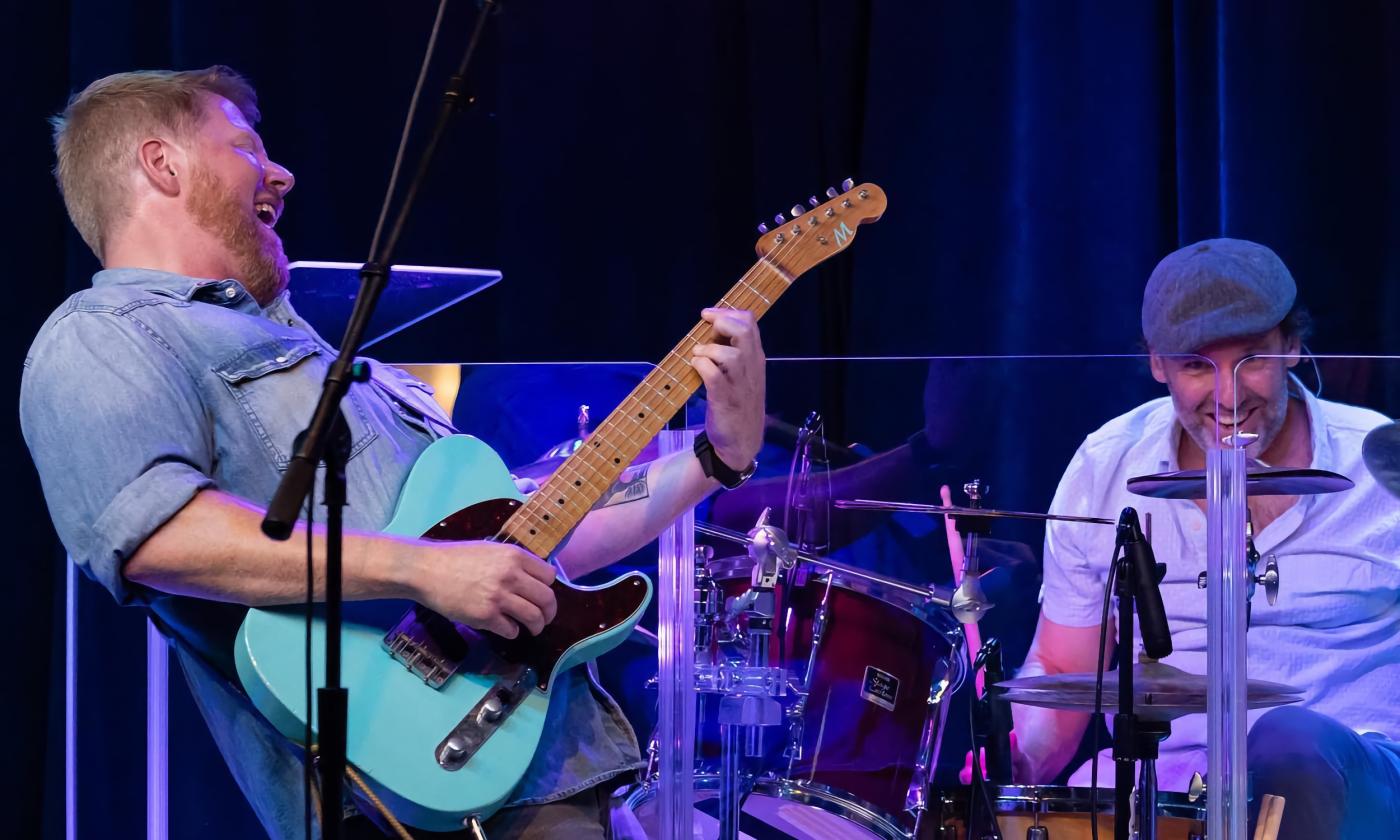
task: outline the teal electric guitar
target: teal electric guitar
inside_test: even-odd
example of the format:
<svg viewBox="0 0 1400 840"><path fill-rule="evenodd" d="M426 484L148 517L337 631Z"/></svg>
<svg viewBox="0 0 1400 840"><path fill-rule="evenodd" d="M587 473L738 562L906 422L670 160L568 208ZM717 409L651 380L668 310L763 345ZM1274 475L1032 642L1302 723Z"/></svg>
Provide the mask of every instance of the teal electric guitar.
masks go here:
<svg viewBox="0 0 1400 840"><path fill-rule="evenodd" d="M543 735L550 691L559 672L598 656L620 643L636 624L651 596L651 582L635 572L598 587L578 587L556 578L557 617L541 634L509 640L457 624L411 601L347 602L343 630L343 682L349 689L348 760L400 821L423 829L445 831L491 816L521 780ZM466 435L440 439L423 452L409 475L386 533L438 540L496 539L513 542L547 559L646 445L702 384L689 362L694 345L712 340L712 327L702 320L532 496L521 496L502 460L485 443ZM848 180L841 195L829 189L830 201L795 210L757 242L758 260L717 306L750 310L760 317L800 274L848 246L860 224L878 219L887 205L882 190L869 184L853 187ZM238 632L235 655L240 680L254 705L286 738L303 743L308 705L305 692L304 613L300 608L251 609ZM323 683L324 624L313 624L313 670L317 688Z"/></svg>

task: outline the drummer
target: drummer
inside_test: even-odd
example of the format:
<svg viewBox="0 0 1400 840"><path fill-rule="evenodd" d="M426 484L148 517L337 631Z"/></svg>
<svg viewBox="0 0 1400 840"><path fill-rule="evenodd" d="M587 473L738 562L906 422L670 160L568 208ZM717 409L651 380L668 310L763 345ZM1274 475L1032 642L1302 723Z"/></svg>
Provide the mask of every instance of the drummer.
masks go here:
<svg viewBox="0 0 1400 840"><path fill-rule="evenodd" d="M1125 505L1152 516L1152 544L1168 571L1161 587L1175 651L1167 662L1193 674L1206 673L1206 598L1195 582L1206 566L1205 502L1147 499L1127 493L1128 477L1205 466L1205 452L1221 437L1237 433L1257 435L1246 454L1269 466L1326 469L1349 476L1356 487L1333 495L1249 497L1256 547L1262 556L1277 555L1283 584L1276 605L1255 604L1248 640L1249 677L1291 684L1302 690L1303 702L1249 715L1248 762L1255 810L1266 792L1286 797L1281 838L1400 837L1400 685L1400 510L1363 467L1361 452L1364 434L1387 419L1374 411L1318 399L1293 374L1310 323L1289 270L1272 250L1247 240L1221 239L1198 242L1166 256L1150 274L1141 317L1153 377L1170 393L1109 421L1081 444L1059 485L1051 512L1113 518ZM1094 671L1106 574L1114 553L1115 529L1052 522L1045 540L1042 608L1034 641L1019 676ZM1075 754L1089 718L1086 714L1015 706L1017 781L1044 784L1057 778ZM1206 772L1206 717L1198 713L1174 721L1157 766L1162 790L1185 790L1194 771ZM1100 753L1099 784L1114 784L1108 750ZM1086 763L1071 774L1070 785L1088 786L1091 770Z"/></svg>

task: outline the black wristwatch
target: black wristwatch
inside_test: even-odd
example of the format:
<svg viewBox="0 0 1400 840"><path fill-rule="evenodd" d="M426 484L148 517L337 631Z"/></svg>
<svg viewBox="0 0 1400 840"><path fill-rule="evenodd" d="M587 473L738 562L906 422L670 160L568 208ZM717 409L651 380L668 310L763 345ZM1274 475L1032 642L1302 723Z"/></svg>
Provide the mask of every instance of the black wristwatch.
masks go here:
<svg viewBox="0 0 1400 840"><path fill-rule="evenodd" d="M696 437L694 443L694 453L706 476L717 480L727 490L736 489L750 479L755 473L757 466L756 459L741 471L737 471L726 464L716 455L706 433L702 430Z"/></svg>

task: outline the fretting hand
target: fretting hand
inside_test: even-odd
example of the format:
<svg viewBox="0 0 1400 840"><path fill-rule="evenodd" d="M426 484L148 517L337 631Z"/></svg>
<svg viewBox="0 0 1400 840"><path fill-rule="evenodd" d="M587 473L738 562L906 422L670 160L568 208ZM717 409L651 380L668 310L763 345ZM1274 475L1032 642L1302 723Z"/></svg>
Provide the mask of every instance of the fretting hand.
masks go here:
<svg viewBox="0 0 1400 840"><path fill-rule="evenodd" d="M741 471L753 462L763 443L766 361L755 316L749 311L724 308L708 308L702 311L702 319L714 326L715 342L695 346L691 362L706 387L708 408L706 420L706 432L717 457L732 470Z"/></svg>

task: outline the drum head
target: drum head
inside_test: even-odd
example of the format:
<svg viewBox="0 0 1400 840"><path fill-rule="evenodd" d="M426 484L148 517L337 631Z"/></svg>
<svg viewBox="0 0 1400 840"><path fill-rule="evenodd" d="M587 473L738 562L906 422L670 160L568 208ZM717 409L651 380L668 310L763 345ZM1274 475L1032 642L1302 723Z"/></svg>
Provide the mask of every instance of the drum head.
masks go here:
<svg viewBox="0 0 1400 840"><path fill-rule="evenodd" d="M743 805L739 837L745 840L890 840L901 840L908 835L857 802L845 800L839 792L803 788L771 780L760 780ZM655 788L654 782L628 788L613 799L612 826L614 840L655 840L663 835L658 833L659 810L655 801ZM694 837L715 840L719 835L717 779L713 776L696 777Z"/></svg>

